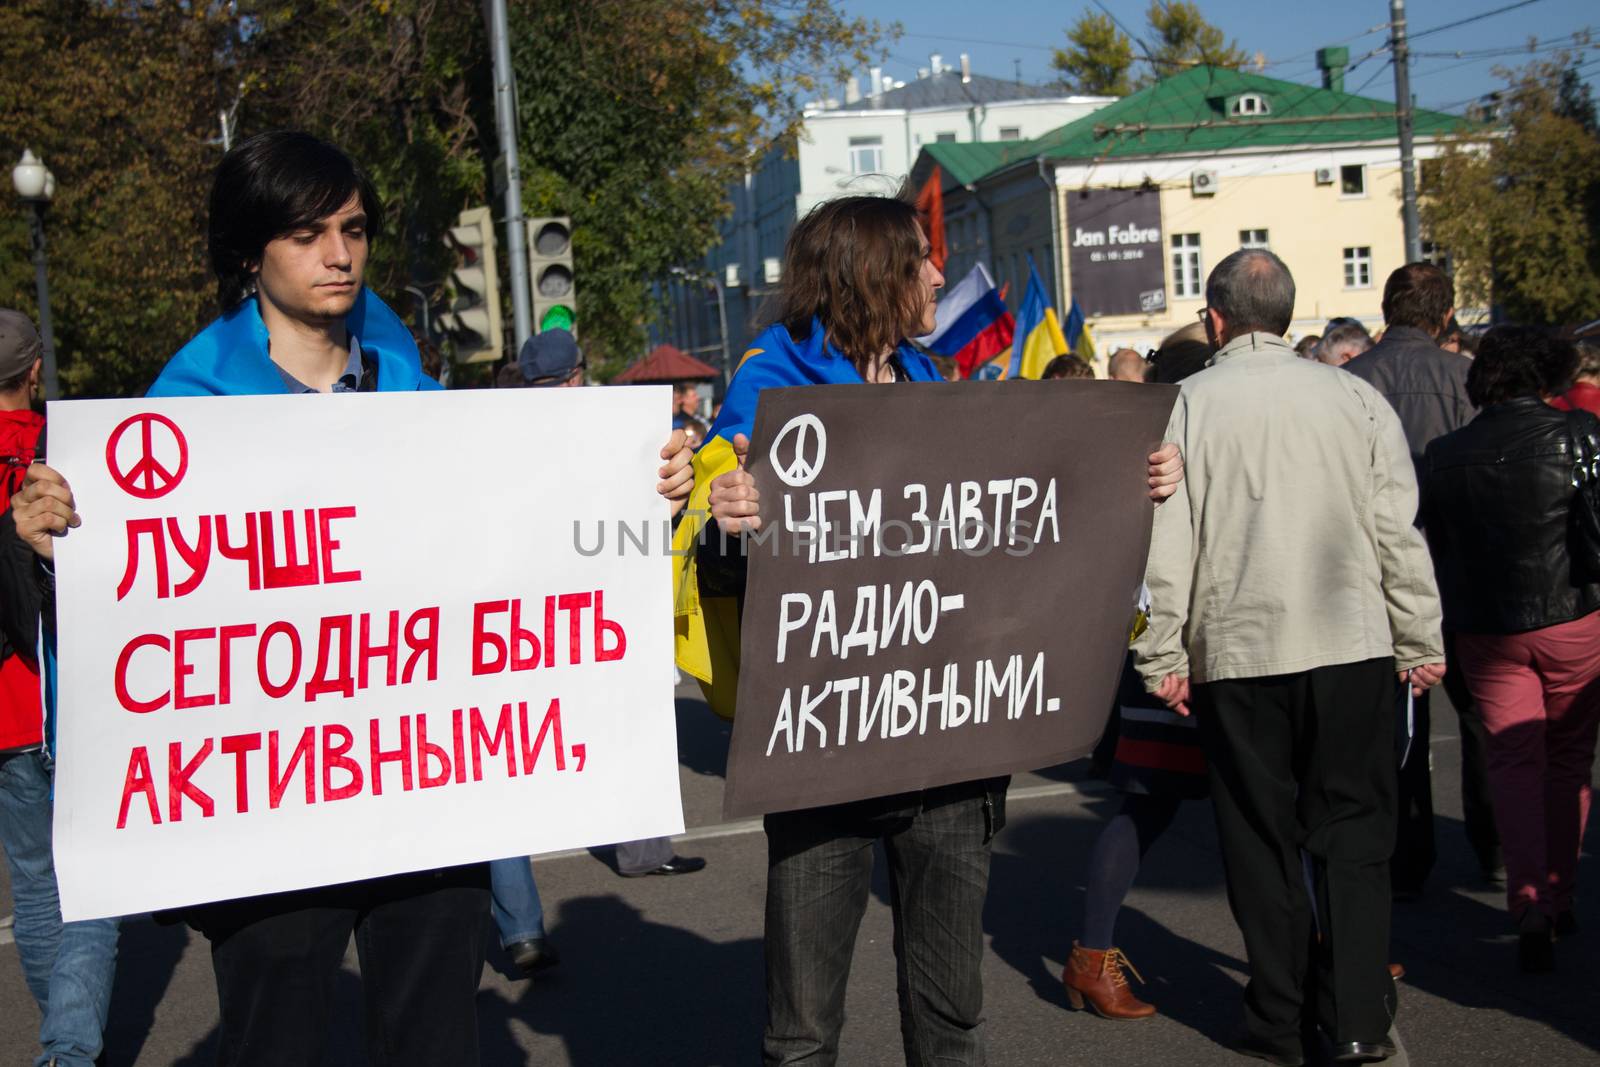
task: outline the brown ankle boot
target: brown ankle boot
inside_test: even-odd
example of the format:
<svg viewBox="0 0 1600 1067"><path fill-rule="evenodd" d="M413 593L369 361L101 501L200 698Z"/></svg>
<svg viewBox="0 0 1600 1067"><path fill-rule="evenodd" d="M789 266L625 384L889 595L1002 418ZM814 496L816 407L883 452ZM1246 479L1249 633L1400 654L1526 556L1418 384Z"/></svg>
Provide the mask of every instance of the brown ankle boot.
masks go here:
<svg viewBox="0 0 1600 1067"><path fill-rule="evenodd" d="M1140 1000L1131 993L1124 972L1124 967L1143 983L1143 979L1120 949L1114 947L1103 951L1084 948L1075 940L1073 950L1064 970L1063 979L1067 996L1073 1009L1082 1010L1086 1002L1102 1017L1115 1020L1130 1020L1147 1018L1157 1013L1154 1006Z"/></svg>

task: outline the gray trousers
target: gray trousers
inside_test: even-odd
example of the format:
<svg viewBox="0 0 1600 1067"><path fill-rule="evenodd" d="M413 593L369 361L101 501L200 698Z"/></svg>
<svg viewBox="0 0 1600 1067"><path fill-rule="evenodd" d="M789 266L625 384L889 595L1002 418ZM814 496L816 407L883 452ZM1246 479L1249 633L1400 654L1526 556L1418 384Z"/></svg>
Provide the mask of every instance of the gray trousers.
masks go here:
<svg viewBox="0 0 1600 1067"><path fill-rule="evenodd" d="M856 936L870 893L875 843L881 840L887 853L902 1036L908 1067L979 1065L986 1061L982 1009L982 912L989 872L992 817L980 782L913 793L911 807L890 809L874 801L769 815L765 819L769 848L765 943L768 1015L762 1051L765 1065L828 1067L837 1062L847 980Z"/></svg>
<svg viewBox="0 0 1600 1067"><path fill-rule="evenodd" d="M659 867L672 859L675 853L669 837L660 837L650 839L621 843L614 847L619 872L626 874L641 874Z"/></svg>

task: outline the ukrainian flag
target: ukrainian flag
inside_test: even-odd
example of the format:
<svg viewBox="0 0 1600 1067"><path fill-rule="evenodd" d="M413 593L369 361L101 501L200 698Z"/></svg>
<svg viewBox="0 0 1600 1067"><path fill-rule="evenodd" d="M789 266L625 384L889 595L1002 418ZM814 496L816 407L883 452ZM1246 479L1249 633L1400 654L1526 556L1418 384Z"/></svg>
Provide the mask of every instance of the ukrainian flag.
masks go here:
<svg viewBox="0 0 1600 1067"><path fill-rule="evenodd" d="M1011 358L1002 377L1007 379L1022 378L1038 380L1051 360L1058 356L1068 354L1071 350L1055 311L1049 304L1042 282L1030 255L1029 260L1030 276L1026 292L1018 311Z"/></svg>
<svg viewBox="0 0 1600 1067"><path fill-rule="evenodd" d="M774 324L758 336L742 358L727 391L719 414L693 461L695 482L684 516L674 536L675 570L675 656L680 668L698 680L713 711L725 718L733 718L740 657L738 601L735 597L701 597L696 570L695 549L709 520L710 482L738 465L731 443L737 434L751 435L760 392L765 388L830 384L863 384L863 379L852 362L827 341L821 323L814 319L808 336L796 340L782 324ZM932 362L904 341L897 350L900 365L910 380L935 382L943 380Z"/></svg>
<svg viewBox="0 0 1600 1067"><path fill-rule="evenodd" d="M1095 343L1081 307L1073 296L1065 328L1065 332L1068 345L1075 354L1086 362L1092 364L1096 351Z"/></svg>

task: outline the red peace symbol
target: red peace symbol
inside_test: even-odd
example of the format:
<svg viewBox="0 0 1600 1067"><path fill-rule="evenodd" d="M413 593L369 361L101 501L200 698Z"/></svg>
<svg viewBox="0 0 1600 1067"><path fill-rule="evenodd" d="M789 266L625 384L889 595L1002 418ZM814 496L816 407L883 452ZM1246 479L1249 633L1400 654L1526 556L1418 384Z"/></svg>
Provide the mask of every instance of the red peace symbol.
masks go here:
<svg viewBox="0 0 1600 1067"><path fill-rule="evenodd" d="M116 427L107 443L106 456L109 471L115 482L130 495L142 499L154 499L165 495L177 486L187 470L188 456L186 439L174 422L164 416L153 413L141 413L129 417ZM155 456L155 427L158 423L176 444L179 458L176 472L168 470ZM125 433L136 425L141 435L139 457L127 471L120 470L117 459L118 447Z"/></svg>

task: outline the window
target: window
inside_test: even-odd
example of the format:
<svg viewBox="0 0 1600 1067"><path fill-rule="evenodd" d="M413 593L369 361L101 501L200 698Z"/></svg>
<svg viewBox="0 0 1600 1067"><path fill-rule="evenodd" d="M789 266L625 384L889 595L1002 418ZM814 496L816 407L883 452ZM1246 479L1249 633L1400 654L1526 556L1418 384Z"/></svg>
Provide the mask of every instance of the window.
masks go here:
<svg viewBox="0 0 1600 1067"><path fill-rule="evenodd" d="M1366 195L1365 182L1365 165L1344 165L1340 167L1340 183L1341 195L1346 196L1357 197Z"/></svg>
<svg viewBox="0 0 1600 1067"><path fill-rule="evenodd" d="M1265 250L1270 249L1268 230L1264 229L1251 229L1239 231L1240 249L1260 249Z"/></svg>
<svg viewBox="0 0 1600 1067"><path fill-rule="evenodd" d="M999 139L1002 141L1013 141L1021 139L1021 132L1020 127L1011 126L1009 127L1000 127L999 132Z"/></svg>
<svg viewBox="0 0 1600 1067"><path fill-rule="evenodd" d="M1234 116L1246 116L1263 115L1270 112L1270 105L1264 96L1254 93L1241 95L1231 100L1230 114Z"/></svg>
<svg viewBox="0 0 1600 1067"><path fill-rule="evenodd" d="M1175 298L1199 298L1202 294L1200 239L1199 234L1174 234L1171 239L1173 287Z"/></svg>
<svg viewBox="0 0 1600 1067"><path fill-rule="evenodd" d="M883 170L883 140L881 136L870 137L850 137L850 153L851 173L857 175L878 173Z"/></svg>
<svg viewBox="0 0 1600 1067"><path fill-rule="evenodd" d="M1371 247L1344 247L1343 254L1344 288L1349 289L1371 288L1372 283L1372 270Z"/></svg>
<svg viewBox="0 0 1600 1067"><path fill-rule="evenodd" d="M957 139L956 133L951 131L941 131L936 134L936 143L954 143Z"/></svg>

